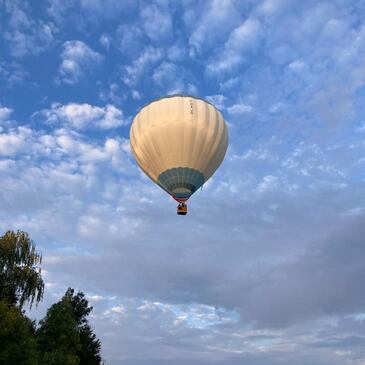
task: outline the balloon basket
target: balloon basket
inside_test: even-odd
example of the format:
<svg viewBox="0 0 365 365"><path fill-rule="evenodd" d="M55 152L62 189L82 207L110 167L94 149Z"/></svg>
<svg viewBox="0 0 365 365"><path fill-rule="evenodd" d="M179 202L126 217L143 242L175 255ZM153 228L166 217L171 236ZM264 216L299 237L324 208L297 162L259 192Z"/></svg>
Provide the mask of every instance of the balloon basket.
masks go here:
<svg viewBox="0 0 365 365"><path fill-rule="evenodd" d="M186 215L187 213L187 205L184 203L180 203L177 207L177 215Z"/></svg>

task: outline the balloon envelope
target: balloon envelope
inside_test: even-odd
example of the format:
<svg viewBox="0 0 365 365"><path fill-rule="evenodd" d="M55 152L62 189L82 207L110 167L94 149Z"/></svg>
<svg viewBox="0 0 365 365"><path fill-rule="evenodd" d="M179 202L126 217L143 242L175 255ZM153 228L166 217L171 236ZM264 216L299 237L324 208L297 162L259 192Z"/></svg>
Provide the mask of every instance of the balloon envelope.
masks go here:
<svg viewBox="0 0 365 365"><path fill-rule="evenodd" d="M211 177L224 158L228 144L228 128L220 112L210 103L204 100L190 96L175 95L162 98L152 102L141 109L134 119L130 131L130 137L131 149L140 168L156 183L176 200L181 202L185 201Z"/></svg>

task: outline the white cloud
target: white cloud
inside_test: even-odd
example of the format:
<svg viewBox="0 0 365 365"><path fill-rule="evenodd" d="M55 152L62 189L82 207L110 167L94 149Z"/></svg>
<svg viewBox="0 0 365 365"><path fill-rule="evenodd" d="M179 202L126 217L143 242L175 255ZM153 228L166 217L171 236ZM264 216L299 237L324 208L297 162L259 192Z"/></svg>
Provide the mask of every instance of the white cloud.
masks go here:
<svg viewBox="0 0 365 365"><path fill-rule="evenodd" d="M303 70L304 69L306 65L305 64L302 60L297 60L292 62L288 65L289 69L295 72L299 72Z"/></svg>
<svg viewBox="0 0 365 365"><path fill-rule="evenodd" d="M122 75L122 79L125 84L129 86L136 85L139 81L140 77L148 70L150 66L158 62L163 56L163 52L159 48L155 48L151 46L147 46L141 55L133 61L131 65L128 65L124 67L125 74Z"/></svg>
<svg viewBox="0 0 365 365"><path fill-rule="evenodd" d="M239 65L248 57L249 53L257 48L263 33L262 27L259 21L253 18L249 18L231 32L224 46L218 54L218 57L208 64L207 71L212 74L217 74L228 71Z"/></svg>
<svg viewBox="0 0 365 365"><path fill-rule="evenodd" d="M136 100L140 100L141 99L141 95L139 91L137 90L132 90L132 98Z"/></svg>
<svg viewBox="0 0 365 365"><path fill-rule="evenodd" d="M5 39L10 43L10 52L15 57L22 57L28 54L37 55L49 46L53 41L56 29L52 23L46 23L42 21L36 20L31 16L26 13L30 11L26 3L25 4L15 0L13 1L4 1L4 8L9 17L8 18L8 28L3 34Z"/></svg>
<svg viewBox="0 0 365 365"><path fill-rule="evenodd" d="M12 62L0 61L0 78L2 79L3 83L9 86L13 86L22 82L26 79L29 75L21 64L13 61Z"/></svg>
<svg viewBox="0 0 365 365"><path fill-rule="evenodd" d="M234 78L230 78L227 80L225 79L224 81L219 83L220 90L223 91L230 91L234 88L238 86L240 79L237 77L232 77Z"/></svg>
<svg viewBox="0 0 365 365"><path fill-rule="evenodd" d="M101 90L99 94L100 99L104 101L110 101L115 104L121 104L122 101L126 99L126 95L120 91L119 85L113 82L108 87L108 89Z"/></svg>
<svg viewBox="0 0 365 365"><path fill-rule="evenodd" d="M117 313L121 313L125 312L126 308L122 305L117 305L119 306L114 306L109 310L112 312Z"/></svg>
<svg viewBox="0 0 365 365"><path fill-rule="evenodd" d="M87 295L87 299L88 299L94 302L99 302L104 300L108 300L108 298L104 296L95 294L96 295Z"/></svg>
<svg viewBox="0 0 365 365"><path fill-rule="evenodd" d="M4 159L4 158L0 160L0 171L4 171L12 169L15 165L15 161L11 159Z"/></svg>
<svg viewBox="0 0 365 365"><path fill-rule="evenodd" d="M116 39L118 39L119 45L120 50L126 57L135 58L139 55L144 48L144 44L145 42L143 30L139 26L132 24L134 25L122 25L117 28L116 35Z"/></svg>
<svg viewBox="0 0 365 365"><path fill-rule="evenodd" d="M288 3L291 3L287 0L264 0L257 9L259 13L263 12L262 13L267 16L272 16L278 13L285 5L286 7Z"/></svg>
<svg viewBox="0 0 365 365"><path fill-rule="evenodd" d="M53 31L50 25L46 24L41 24L37 31L36 35L30 36L29 34L18 31L13 31L15 32L5 34L5 38L12 43L11 53L16 57L21 57L29 53L34 54L38 54L44 50L53 40Z"/></svg>
<svg viewBox="0 0 365 365"><path fill-rule="evenodd" d="M208 96L205 98L209 101L219 109L221 110L225 109L225 102L227 98L227 97L221 94L217 94L219 95L214 95Z"/></svg>
<svg viewBox="0 0 365 365"><path fill-rule="evenodd" d="M256 149L250 149L242 155L240 156L234 155L233 158L237 158L243 160L241 161L250 160L255 160L253 161L270 159L274 160L278 158L272 153L270 153L268 149L264 148L260 146Z"/></svg>
<svg viewBox="0 0 365 365"><path fill-rule="evenodd" d="M65 24L75 26L79 29L85 30L85 27L90 26L96 27L94 25L117 18L119 22L124 17L126 12L128 12L132 9L138 7L138 2L131 0L116 1L114 0L47 0L47 6L46 10L48 14L56 23L64 26Z"/></svg>
<svg viewBox="0 0 365 365"><path fill-rule="evenodd" d="M176 43L167 49L167 56L169 59L170 60L174 62L180 62L184 60L187 57L188 53L186 47L183 43Z"/></svg>
<svg viewBox="0 0 365 365"><path fill-rule="evenodd" d="M235 104L227 108L228 113L233 115L237 115L249 113L253 111L253 107L249 105L242 103L238 103L240 104Z"/></svg>
<svg viewBox="0 0 365 365"><path fill-rule="evenodd" d="M81 41L77 40L73 40L71 41L66 41L63 45L63 50L61 54L62 62L59 68L58 73L58 81L68 84L75 84L81 80L85 73L93 71L95 67L99 66L103 60L103 56L97 52L91 49L88 45Z"/></svg>
<svg viewBox="0 0 365 365"><path fill-rule="evenodd" d="M184 87L184 84L180 77L179 67L172 63L167 62L163 62L159 67L154 70L153 74L153 78L156 83L168 91L168 93L177 93L181 92Z"/></svg>
<svg viewBox="0 0 365 365"><path fill-rule="evenodd" d="M273 190L278 187L279 183L279 179L275 176L269 175L265 176L264 176L262 180L259 184L257 190L260 194L261 193L268 191Z"/></svg>
<svg viewBox="0 0 365 365"><path fill-rule="evenodd" d="M108 104L104 107L93 106L85 103L84 104L72 103L64 105L57 103L53 103L50 109L45 109L35 114L36 117L44 118L47 123L62 123L73 127L77 129L93 128L108 129L116 128L127 124L129 122L124 118L122 110L119 109L112 105Z"/></svg>
<svg viewBox="0 0 365 365"><path fill-rule="evenodd" d="M173 29L171 16L168 9L159 7L155 4L152 4L147 6L143 6L140 14L141 18L141 22L147 36L153 41L160 43L167 40L171 39L173 35Z"/></svg>
<svg viewBox="0 0 365 365"><path fill-rule="evenodd" d="M189 27L193 27L193 31L189 39L189 43L192 48L191 53L193 54L196 52L200 53L209 49L214 46L215 46L216 42L222 42L232 29L239 24L241 18L233 1L229 0L214 0L206 3L206 6L201 7L197 6L195 8L187 7L186 8L184 16L185 21Z"/></svg>
<svg viewBox="0 0 365 365"><path fill-rule="evenodd" d="M196 94L197 90L193 82L194 81L189 71L184 68L173 63L164 61L155 69L152 76L157 85L163 90L163 93L170 94L182 93L183 92L190 94Z"/></svg>
<svg viewBox="0 0 365 365"><path fill-rule="evenodd" d="M0 133L0 156L13 156L23 150L30 141L29 140L32 136L32 132L29 128L25 127L19 127L13 130L13 128L6 132Z"/></svg>
<svg viewBox="0 0 365 365"><path fill-rule="evenodd" d="M100 15L106 18L112 18L120 15L123 11L136 5L135 1L127 0L120 1L110 0L82 0L76 2L81 4L80 5L83 10L91 11L99 17Z"/></svg>
<svg viewBox="0 0 365 365"><path fill-rule="evenodd" d="M1 107L0 105L0 122L8 120L10 116L13 111L12 109L5 107Z"/></svg>
<svg viewBox="0 0 365 365"><path fill-rule="evenodd" d="M111 42L110 37L108 35L104 34L99 38L99 41L104 48L108 50L109 50Z"/></svg>

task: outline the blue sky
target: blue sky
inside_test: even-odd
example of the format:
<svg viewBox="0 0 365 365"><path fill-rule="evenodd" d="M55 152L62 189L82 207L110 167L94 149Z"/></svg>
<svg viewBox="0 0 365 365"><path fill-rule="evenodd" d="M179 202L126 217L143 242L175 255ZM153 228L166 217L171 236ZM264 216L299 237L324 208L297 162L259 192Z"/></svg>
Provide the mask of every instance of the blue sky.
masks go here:
<svg viewBox="0 0 365 365"><path fill-rule="evenodd" d="M359 365L364 363L365 265L364 261L365 211L365 119L364 115L365 77L365 2L356 0L254 0L176 1L48 0L36 1L0 0L0 230L17 229L28 231L43 254L43 275L47 285L44 303L29 313L32 318L42 318L47 307L62 296L69 285L86 293L94 308L91 321L103 344L102 354L108 365L183 364L251 365L334 364ZM230 146L220 170L191 198L188 217L176 217L174 201L140 172L129 150L129 128L134 115L150 100L171 93L193 94L213 102L222 112L230 128Z"/></svg>

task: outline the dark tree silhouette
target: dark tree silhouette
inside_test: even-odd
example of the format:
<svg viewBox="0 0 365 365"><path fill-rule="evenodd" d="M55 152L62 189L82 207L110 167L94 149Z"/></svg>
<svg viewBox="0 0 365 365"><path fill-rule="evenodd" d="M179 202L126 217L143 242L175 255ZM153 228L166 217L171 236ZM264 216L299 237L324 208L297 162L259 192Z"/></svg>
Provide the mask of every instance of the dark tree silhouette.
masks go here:
<svg viewBox="0 0 365 365"><path fill-rule="evenodd" d="M40 326L37 332L39 347L41 354L41 364L57 365L66 364L72 365L76 364L83 365L100 365L101 361L100 350L101 346L100 342L96 337L87 321L87 317L90 313L92 309L88 304L83 293L79 292L75 295L73 289L69 288L61 300L49 309L45 318L40 322Z"/></svg>
<svg viewBox="0 0 365 365"><path fill-rule="evenodd" d="M20 365L38 365L38 356L37 345L35 337L35 329L34 323L27 318L21 311L20 309L3 301L0 301L0 365L9 365L13 364Z"/></svg>
<svg viewBox="0 0 365 365"><path fill-rule="evenodd" d="M39 266L42 260L42 256L35 250L35 245L26 232L19 231L15 232L9 231L0 237L0 299L12 305L18 305L21 309L26 301L32 306L34 300L38 303L42 298L44 290L44 283L41 276L41 270Z"/></svg>
<svg viewBox="0 0 365 365"><path fill-rule="evenodd" d="M34 301L38 302L43 298L44 286L40 266L42 257L35 249L34 243L24 231L7 231L0 239L0 365L102 365L102 360L100 355L101 345L88 322L87 318L92 309L82 292L75 293L73 289L69 288L61 300L50 307L44 319L40 321L38 328L35 331L35 324L27 318L22 308L25 303L29 302L31 308Z"/></svg>

